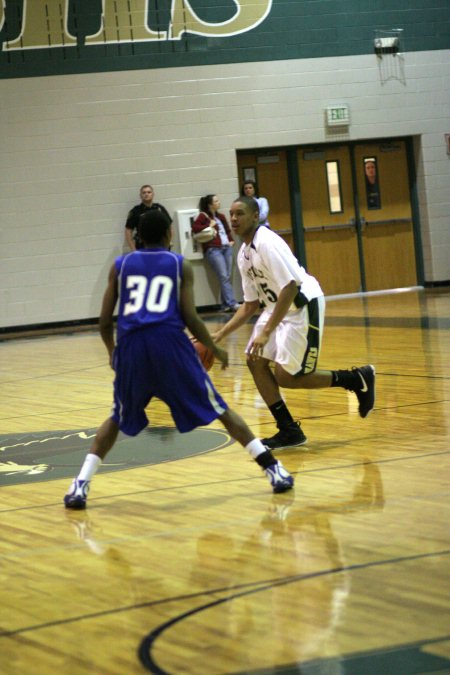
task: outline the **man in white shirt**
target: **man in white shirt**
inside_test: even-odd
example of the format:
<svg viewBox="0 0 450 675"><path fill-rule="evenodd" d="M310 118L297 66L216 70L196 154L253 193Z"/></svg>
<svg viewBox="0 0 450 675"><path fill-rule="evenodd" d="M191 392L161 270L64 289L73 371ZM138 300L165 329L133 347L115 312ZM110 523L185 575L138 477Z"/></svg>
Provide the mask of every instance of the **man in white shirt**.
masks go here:
<svg viewBox="0 0 450 675"><path fill-rule="evenodd" d="M274 449L302 445L308 441L299 423L294 420L281 396L280 387L313 389L333 387L342 387L355 393L359 403L359 413L364 419L373 408L375 400L375 368L371 365L336 371L317 370L324 321L325 299L318 281L301 266L284 240L272 230L259 226L258 204L254 199L244 196L233 202L230 212L232 230L243 242L238 254L238 265L242 280L244 303L232 318L213 337L218 342L241 326L263 307L246 348L247 363L259 392L272 414L279 430L273 437L262 439L267 448ZM272 361L275 369L269 368Z"/></svg>

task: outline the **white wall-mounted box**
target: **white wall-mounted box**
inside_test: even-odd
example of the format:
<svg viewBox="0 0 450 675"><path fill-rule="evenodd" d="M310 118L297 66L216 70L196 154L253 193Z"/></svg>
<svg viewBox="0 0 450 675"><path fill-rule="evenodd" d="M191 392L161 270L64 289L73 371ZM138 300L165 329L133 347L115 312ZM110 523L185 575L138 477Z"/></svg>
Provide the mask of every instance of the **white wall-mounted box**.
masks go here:
<svg viewBox="0 0 450 675"><path fill-rule="evenodd" d="M193 222L199 213L198 209L189 209L187 210L179 210L175 212L173 235L173 241L174 249L190 260L199 260L203 258L202 246L193 240L191 227Z"/></svg>

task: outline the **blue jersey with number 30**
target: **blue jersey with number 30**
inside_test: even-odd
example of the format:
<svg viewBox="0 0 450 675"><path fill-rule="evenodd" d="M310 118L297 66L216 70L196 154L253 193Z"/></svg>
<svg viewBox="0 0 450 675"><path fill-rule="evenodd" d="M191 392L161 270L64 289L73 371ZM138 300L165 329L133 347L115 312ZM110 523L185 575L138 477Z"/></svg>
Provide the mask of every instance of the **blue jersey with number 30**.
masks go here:
<svg viewBox="0 0 450 675"><path fill-rule="evenodd" d="M139 249L116 259L115 266L118 274L119 312L117 327L117 343L113 359L115 373L113 410L111 417L125 434L135 436L148 425L147 407L154 396L167 403L179 432L187 432L199 426L206 425L221 416L227 410L227 405L216 390L185 331L185 325L180 310L180 293L183 257L162 248Z"/></svg>
<svg viewBox="0 0 450 675"><path fill-rule="evenodd" d="M179 297L182 269L182 256L161 248L139 250L117 258L115 264L118 275L119 309L117 324L117 337L118 341L125 335L138 329L158 324L162 324L183 330L185 325L180 313Z"/></svg>

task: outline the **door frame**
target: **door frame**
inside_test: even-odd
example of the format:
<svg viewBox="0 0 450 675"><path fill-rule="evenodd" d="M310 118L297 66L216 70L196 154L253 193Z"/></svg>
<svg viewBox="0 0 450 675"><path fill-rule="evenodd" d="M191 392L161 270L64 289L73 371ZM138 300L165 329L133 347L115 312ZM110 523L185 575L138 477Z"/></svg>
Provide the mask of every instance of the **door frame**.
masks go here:
<svg viewBox="0 0 450 675"><path fill-rule="evenodd" d="M407 166L408 182L415 256L416 277L418 285L424 286L424 272L423 251L415 159L414 146L415 140L420 143L420 138L411 136L394 136L396 137L373 138L317 143L304 143L293 146L282 147L278 146L236 150L236 154L274 152L283 150L286 154L288 182L292 228L292 238L295 255L307 267L307 256L305 243L301 185L297 154L298 150L313 149L322 150L345 146L349 149L349 156L351 167L353 202L356 224L356 233L360 267L361 288L363 292L367 292L364 258L361 215L357 187L355 153L355 148L360 145L370 144L393 143L400 141L405 143Z"/></svg>

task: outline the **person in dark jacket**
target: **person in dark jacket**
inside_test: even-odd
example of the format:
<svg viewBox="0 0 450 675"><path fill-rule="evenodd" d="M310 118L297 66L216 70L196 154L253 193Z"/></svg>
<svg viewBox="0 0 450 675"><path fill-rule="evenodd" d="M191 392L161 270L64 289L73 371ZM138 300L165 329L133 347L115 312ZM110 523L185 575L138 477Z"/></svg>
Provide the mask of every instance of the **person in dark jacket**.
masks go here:
<svg viewBox="0 0 450 675"><path fill-rule="evenodd" d="M165 214L171 223L172 221L168 213L163 205L153 202L154 196L154 190L151 185L145 184L140 189L140 193L141 203L133 207L128 214L125 226L125 239L127 244L131 251L142 248L142 242L140 242L137 236L137 230L140 216L144 213L151 210L158 210Z"/></svg>

